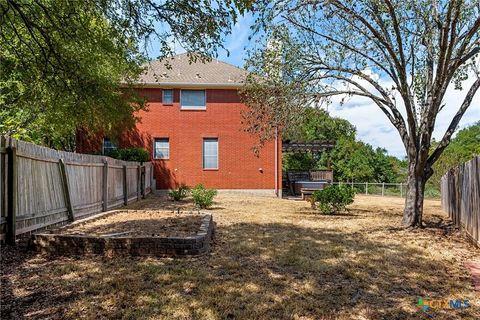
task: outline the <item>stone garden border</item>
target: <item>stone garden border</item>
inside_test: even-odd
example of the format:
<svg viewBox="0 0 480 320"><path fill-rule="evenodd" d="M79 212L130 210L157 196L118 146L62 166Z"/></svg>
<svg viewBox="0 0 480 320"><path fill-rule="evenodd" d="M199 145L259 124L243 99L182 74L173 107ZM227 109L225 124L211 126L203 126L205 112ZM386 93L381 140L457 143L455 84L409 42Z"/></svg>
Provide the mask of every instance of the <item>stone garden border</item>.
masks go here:
<svg viewBox="0 0 480 320"><path fill-rule="evenodd" d="M214 230L213 218L211 214L204 214L201 225L195 235L183 237L165 237L143 236L134 237L126 235L124 236L96 236L84 235L60 234L55 232L59 230L74 225L87 223L100 218L113 214L131 210L114 210L77 221L60 228L54 229L48 232L38 233L32 235L32 242L35 249L40 252L52 255L74 255L97 254L109 257L130 255L135 256L192 256L205 254L210 251Z"/></svg>

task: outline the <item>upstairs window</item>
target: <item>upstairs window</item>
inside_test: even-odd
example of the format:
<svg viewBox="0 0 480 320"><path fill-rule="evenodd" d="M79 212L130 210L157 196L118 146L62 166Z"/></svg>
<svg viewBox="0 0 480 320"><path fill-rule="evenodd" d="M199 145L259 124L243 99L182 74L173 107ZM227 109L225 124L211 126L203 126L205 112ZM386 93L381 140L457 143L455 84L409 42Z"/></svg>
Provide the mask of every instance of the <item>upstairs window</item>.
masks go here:
<svg viewBox="0 0 480 320"><path fill-rule="evenodd" d="M173 104L173 90L171 89L163 89L162 92L162 103L165 104Z"/></svg>
<svg viewBox="0 0 480 320"><path fill-rule="evenodd" d="M181 90L181 109L190 110L205 110L206 108L206 94L205 90Z"/></svg>
<svg viewBox="0 0 480 320"><path fill-rule="evenodd" d="M108 138L104 138L103 140L102 153L103 155L107 155L114 150L118 149L117 148L117 145L114 143Z"/></svg>
<svg viewBox="0 0 480 320"><path fill-rule="evenodd" d="M156 138L154 141L154 158L157 159L169 159L169 138Z"/></svg>
<svg viewBox="0 0 480 320"><path fill-rule="evenodd" d="M203 168L206 169L218 169L218 139L216 138L204 138L203 141Z"/></svg>

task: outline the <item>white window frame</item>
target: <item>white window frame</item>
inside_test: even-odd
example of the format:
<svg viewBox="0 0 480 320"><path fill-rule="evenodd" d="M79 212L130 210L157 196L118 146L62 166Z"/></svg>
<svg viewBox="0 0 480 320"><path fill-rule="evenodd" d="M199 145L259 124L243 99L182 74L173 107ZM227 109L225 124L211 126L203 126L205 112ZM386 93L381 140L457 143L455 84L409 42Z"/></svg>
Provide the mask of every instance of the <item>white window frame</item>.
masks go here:
<svg viewBox="0 0 480 320"><path fill-rule="evenodd" d="M202 164L203 170L218 170L219 168L219 139L215 137L204 137L202 140ZM216 166L215 167L207 168L205 165L205 156L206 158L205 149L205 142L208 140L212 140L216 141L217 145L216 164ZM213 155L207 155L210 157Z"/></svg>
<svg viewBox="0 0 480 320"><path fill-rule="evenodd" d="M169 137L157 137L159 138L154 138L153 143L153 159L158 160L169 160L170 158L170 141ZM157 141L163 141L161 140L168 142L168 147L167 152L168 156L166 157L157 157L157 149L156 145ZM163 148L158 148L161 149ZM165 149L164 147L163 149Z"/></svg>
<svg viewBox="0 0 480 320"><path fill-rule="evenodd" d="M111 143L112 147L108 147L108 150L111 151L118 149L118 146L114 143L113 142L110 138L104 137L102 141L102 155L106 155L108 153L104 152L106 151L105 142L106 139Z"/></svg>
<svg viewBox="0 0 480 320"><path fill-rule="evenodd" d="M180 106L181 110L206 110L207 90L203 89L183 89L181 90L180 91ZM184 106L182 102L182 97L183 91L203 91L204 93L204 97L203 106Z"/></svg>
<svg viewBox="0 0 480 320"><path fill-rule="evenodd" d="M172 89L162 89L162 104L167 105L172 105L174 101L174 90ZM165 91L171 91L172 97L171 95L172 99L171 102L166 102L165 99Z"/></svg>

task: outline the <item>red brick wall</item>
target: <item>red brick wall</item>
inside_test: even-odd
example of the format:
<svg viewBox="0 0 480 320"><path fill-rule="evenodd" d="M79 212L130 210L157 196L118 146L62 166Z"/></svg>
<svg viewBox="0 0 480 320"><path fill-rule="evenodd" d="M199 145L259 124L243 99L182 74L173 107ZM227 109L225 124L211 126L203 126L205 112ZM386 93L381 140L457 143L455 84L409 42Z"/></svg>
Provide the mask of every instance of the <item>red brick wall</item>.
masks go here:
<svg viewBox="0 0 480 320"><path fill-rule="evenodd" d="M212 89L207 89L207 107L205 111L181 110L179 102L180 98L180 90L174 89L174 105L163 105L161 101L162 96L161 89L143 89L139 92L149 100L148 111L142 111L138 113L140 120L135 129L124 134L120 141L120 147L135 146L142 146L149 150L152 156L153 138L169 138L170 144L170 160L152 160L155 168L155 175L157 183L157 189L168 189L183 184L191 186L202 182L208 188L229 189L275 189L275 145L274 141L269 142L261 149L259 157L255 156L252 150L253 145L257 142L257 138L244 132L241 122L241 110L246 108L240 101L236 90ZM219 152L219 170L204 170L202 160L203 138L218 138ZM98 150L87 150L82 146L95 144L83 142L79 139L79 151L90 152ZM278 150L279 158L279 169L278 178L281 182L281 142L279 142Z"/></svg>

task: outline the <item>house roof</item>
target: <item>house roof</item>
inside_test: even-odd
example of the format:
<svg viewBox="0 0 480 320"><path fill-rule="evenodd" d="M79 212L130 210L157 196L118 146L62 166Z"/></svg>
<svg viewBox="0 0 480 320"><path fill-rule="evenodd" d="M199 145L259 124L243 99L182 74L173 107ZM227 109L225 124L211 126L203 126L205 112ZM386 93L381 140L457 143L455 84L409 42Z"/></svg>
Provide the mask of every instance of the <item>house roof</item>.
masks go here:
<svg viewBox="0 0 480 320"><path fill-rule="evenodd" d="M145 71L141 74L139 83L145 86L162 87L172 87L176 86L189 87L215 87L238 88L242 87L248 72L245 70L224 62L214 59L203 62L198 59L194 62L190 62L189 54L185 53L161 60L151 61L145 65Z"/></svg>

